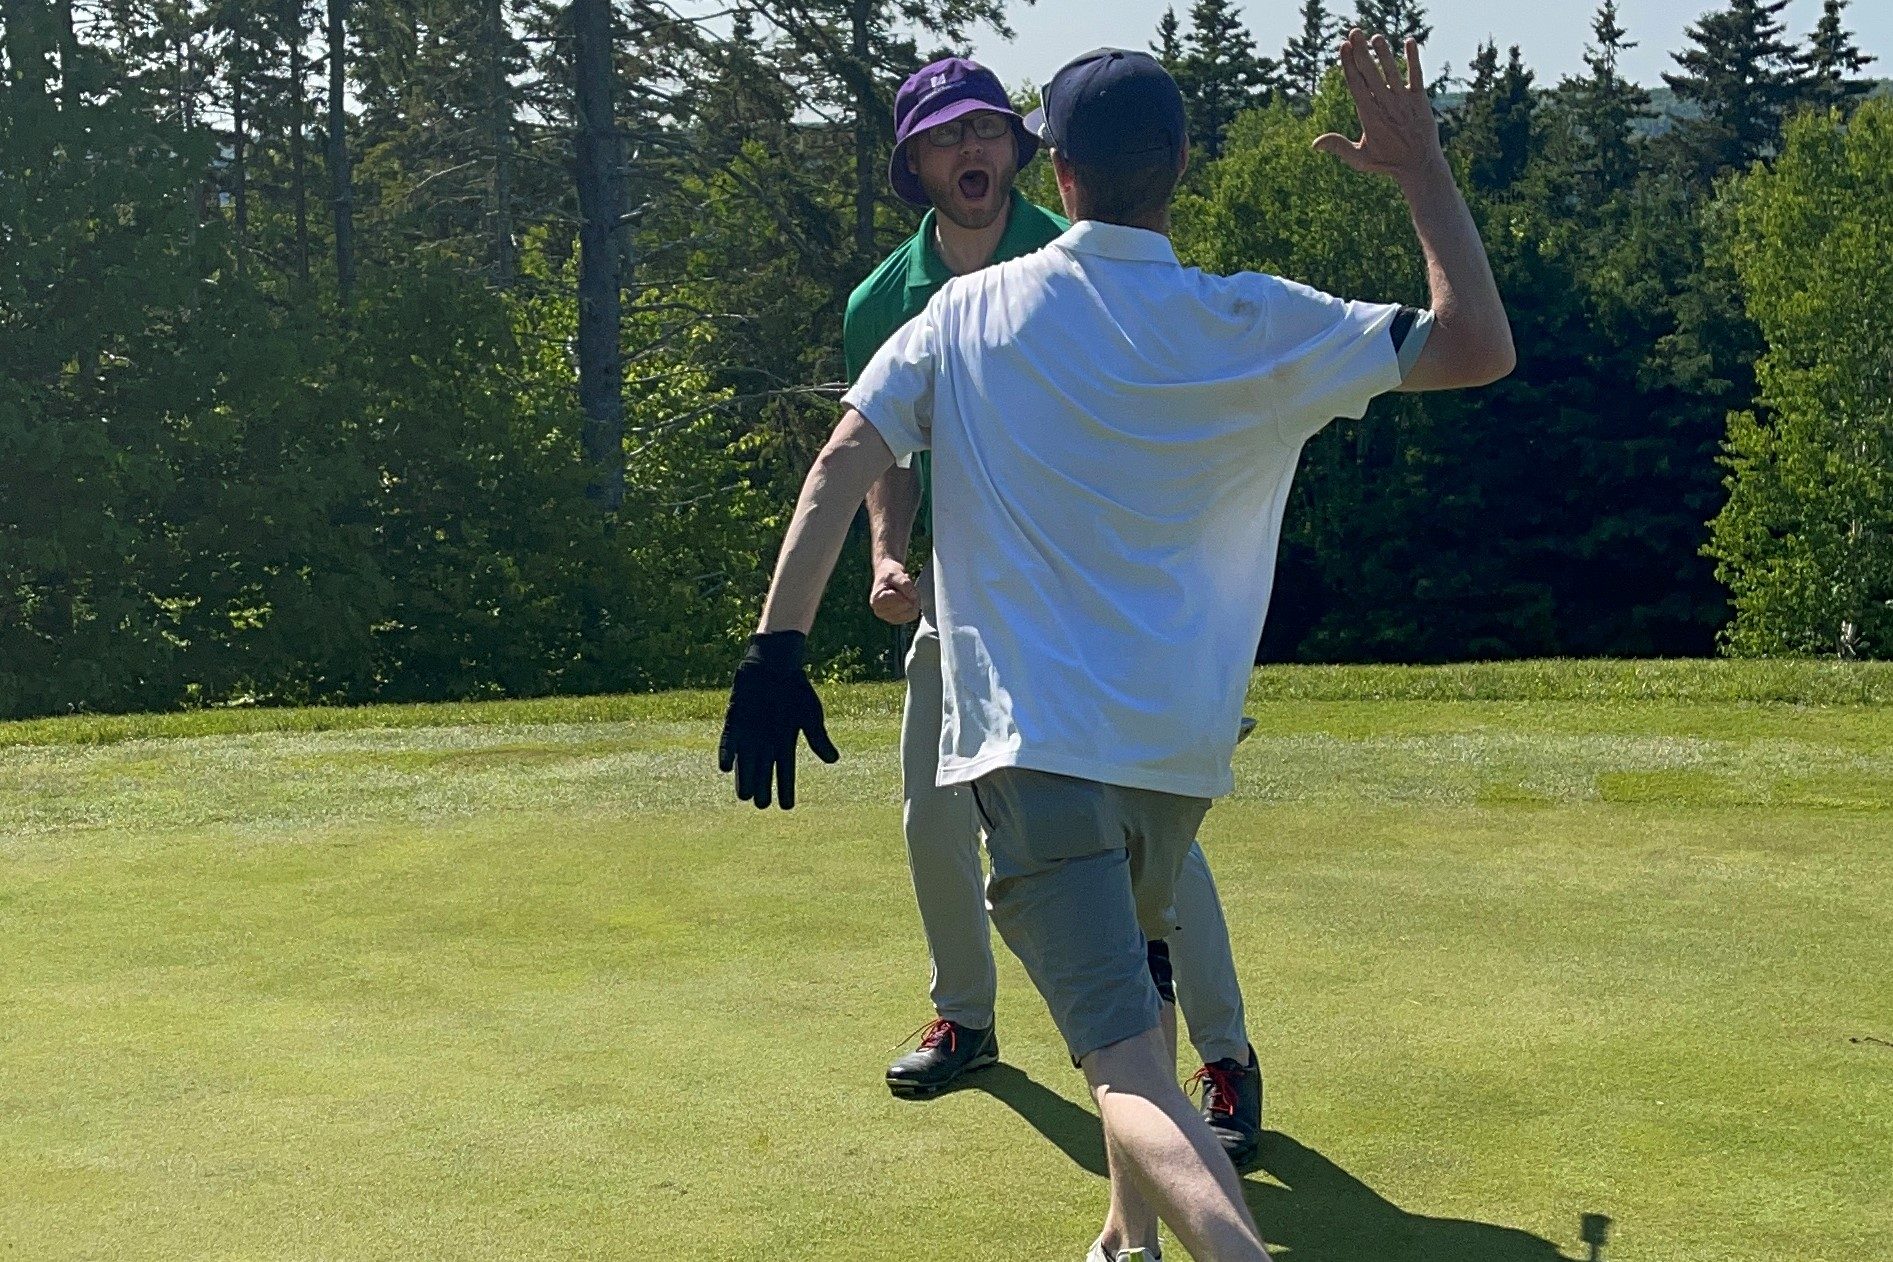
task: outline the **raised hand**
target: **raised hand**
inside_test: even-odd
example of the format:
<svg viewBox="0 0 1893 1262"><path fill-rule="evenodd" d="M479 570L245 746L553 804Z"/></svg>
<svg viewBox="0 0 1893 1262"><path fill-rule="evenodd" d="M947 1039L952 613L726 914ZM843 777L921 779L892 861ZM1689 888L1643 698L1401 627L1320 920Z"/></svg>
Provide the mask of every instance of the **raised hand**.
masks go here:
<svg viewBox="0 0 1893 1262"><path fill-rule="evenodd" d="M1434 173L1446 167L1437 122L1425 85L1416 40L1405 40L1406 71L1403 77L1389 41L1383 34L1370 38L1359 28L1353 29L1339 49L1340 62L1361 123L1362 137L1357 142L1335 133L1324 134L1313 142L1316 149L1331 154L1357 171L1385 174L1399 182Z"/></svg>

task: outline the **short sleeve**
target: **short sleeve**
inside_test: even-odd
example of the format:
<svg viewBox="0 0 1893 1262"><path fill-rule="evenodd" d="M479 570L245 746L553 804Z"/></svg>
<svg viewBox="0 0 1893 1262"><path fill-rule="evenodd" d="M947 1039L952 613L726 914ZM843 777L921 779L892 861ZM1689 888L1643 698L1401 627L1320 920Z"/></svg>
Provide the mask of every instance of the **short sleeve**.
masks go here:
<svg viewBox="0 0 1893 1262"><path fill-rule="evenodd" d="M906 323L879 348L844 397L842 403L859 411L878 431L897 459L904 463L912 453L930 448L938 335L932 306Z"/></svg>
<svg viewBox="0 0 1893 1262"><path fill-rule="evenodd" d="M1269 356L1275 367L1270 376L1271 405L1287 440L1302 442L1336 417L1361 418L1374 398L1398 388L1404 375L1393 329L1403 310L1399 305L1346 301L1296 282L1270 277L1267 330Z"/></svg>

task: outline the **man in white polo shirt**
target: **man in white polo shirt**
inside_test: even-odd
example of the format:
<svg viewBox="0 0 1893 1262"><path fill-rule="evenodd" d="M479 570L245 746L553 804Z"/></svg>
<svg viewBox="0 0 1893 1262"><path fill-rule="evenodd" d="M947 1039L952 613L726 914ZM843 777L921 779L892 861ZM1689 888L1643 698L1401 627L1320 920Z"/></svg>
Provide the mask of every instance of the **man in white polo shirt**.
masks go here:
<svg viewBox="0 0 1893 1262"><path fill-rule="evenodd" d="M945 684L939 782L970 785L988 837L991 917L1042 993L1101 1110L1111 1169L1111 1206L1092 1259L1155 1248L1160 1218L1198 1259L1267 1259L1232 1165L1174 1080L1174 1036L1146 967L1146 944L1172 930L1174 876L1211 799L1231 791L1230 752L1268 600L1283 508L1302 444L1335 416L1359 417L1378 393L1484 385L1512 369L1511 332L1480 241L1444 158L1412 41L1404 74L1386 40L1354 31L1340 53L1365 133L1359 142L1326 135L1316 144L1357 169L1391 175L1405 194L1429 268L1431 311L1342 301L1270 275L1209 276L1180 266L1167 240L1169 200L1186 161L1183 105L1175 84L1146 54L1101 49L1061 68L1046 90L1040 125L1073 227L1043 251L953 280L880 350L846 398L849 407L804 484L758 633L737 673L718 760L744 799L793 805L795 745L802 734L825 760L837 756L801 664L803 641L853 515L868 487L901 455L931 448L936 486L936 595Z"/></svg>

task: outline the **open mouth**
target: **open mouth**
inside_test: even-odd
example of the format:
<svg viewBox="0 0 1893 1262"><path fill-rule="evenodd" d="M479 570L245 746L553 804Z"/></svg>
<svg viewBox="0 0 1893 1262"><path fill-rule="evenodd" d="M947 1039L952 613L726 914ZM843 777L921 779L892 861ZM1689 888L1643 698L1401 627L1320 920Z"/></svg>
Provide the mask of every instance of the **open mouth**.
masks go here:
<svg viewBox="0 0 1893 1262"><path fill-rule="evenodd" d="M991 188L991 176L987 172L980 170L969 170L961 175L958 182L958 189L963 198L969 201L979 201L987 197Z"/></svg>

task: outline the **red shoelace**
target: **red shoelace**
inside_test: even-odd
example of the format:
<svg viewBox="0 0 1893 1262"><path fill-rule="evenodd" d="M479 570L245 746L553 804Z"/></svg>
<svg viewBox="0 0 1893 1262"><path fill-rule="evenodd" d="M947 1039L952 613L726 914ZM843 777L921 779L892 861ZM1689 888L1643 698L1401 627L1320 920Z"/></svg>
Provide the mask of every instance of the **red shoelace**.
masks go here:
<svg viewBox="0 0 1893 1262"><path fill-rule="evenodd" d="M1186 1087L1194 1088L1201 1083L1204 1104L1217 1113L1234 1116L1239 1092L1235 1084L1235 1074L1211 1064L1203 1064L1187 1082Z"/></svg>
<svg viewBox="0 0 1893 1262"><path fill-rule="evenodd" d="M919 1035L919 1050L929 1050L937 1047L946 1042L949 1051L957 1051L957 1033L952 1023L944 1019L935 1019L917 1028L890 1049L894 1051Z"/></svg>
<svg viewBox="0 0 1893 1262"><path fill-rule="evenodd" d="M937 1019L925 1028L919 1046L920 1050L930 1050L945 1042L950 1052L957 1051L957 1031L952 1022L942 1019Z"/></svg>

